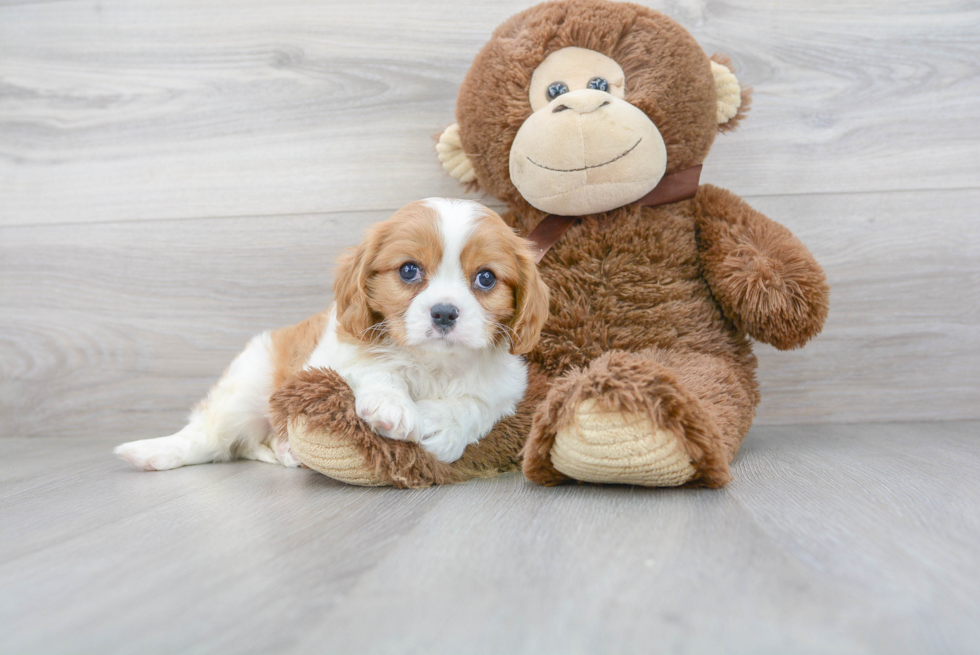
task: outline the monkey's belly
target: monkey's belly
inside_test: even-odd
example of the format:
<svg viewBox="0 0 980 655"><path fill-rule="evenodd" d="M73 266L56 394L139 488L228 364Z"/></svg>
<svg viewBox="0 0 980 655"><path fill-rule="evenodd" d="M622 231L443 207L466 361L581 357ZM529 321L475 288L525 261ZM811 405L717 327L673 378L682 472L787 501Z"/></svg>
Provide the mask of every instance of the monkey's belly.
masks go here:
<svg viewBox="0 0 980 655"><path fill-rule="evenodd" d="M703 278L685 279L666 269L655 269L642 280L623 284L607 283L564 286L564 282L545 280L553 290L552 313L543 331L539 344L529 356L551 374L558 374L572 367L583 366L609 350L641 351L648 348L683 349L715 355L737 357L749 351L747 342L722 315ZM607 270L609 280L614 282L623 277Z"/></svg>
<svg viewBox="0 0 980 655"><path fill-rule="evenodd" d="M725 318L703 276L694 223L688 202L654 208L626 207L597 218L587 217L569 229L540 264L540 271L551 292L551 314L540 341L530 356L550 374L560 374L568 368L585 365L608 350L640 351L648 348L687 349L713 355L740 357L750 352L746 339Z"/></svg>

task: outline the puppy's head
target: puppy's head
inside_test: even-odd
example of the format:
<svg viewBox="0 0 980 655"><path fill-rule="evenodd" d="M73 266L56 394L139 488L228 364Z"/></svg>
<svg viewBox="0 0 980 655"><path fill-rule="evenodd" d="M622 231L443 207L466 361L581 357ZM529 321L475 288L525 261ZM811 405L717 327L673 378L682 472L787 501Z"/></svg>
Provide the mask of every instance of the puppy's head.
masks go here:
<svg viewBox="0 0 980 655"><path fill-rule="evenodd" d="M364 242L341 260L334 288L338 319L342 329L357 340L376 341L386 337L400 345L436 349L459 347L477 349L508 342L512 354L526 354L536 343L548 313L548 291L537 270L529 242L518 237L495 212L475 202L434 198L408 204L386 221L371 227Z"/></svg>

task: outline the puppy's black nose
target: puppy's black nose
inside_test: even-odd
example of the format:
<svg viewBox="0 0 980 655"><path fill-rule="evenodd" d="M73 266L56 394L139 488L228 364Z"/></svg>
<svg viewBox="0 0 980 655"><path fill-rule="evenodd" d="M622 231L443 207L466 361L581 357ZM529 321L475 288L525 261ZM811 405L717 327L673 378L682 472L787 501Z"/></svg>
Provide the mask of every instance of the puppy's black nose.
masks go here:
<svg viewBox="0 0 980 655"><path fill-rule="evenodd" d="M452 328L459 314L457 307L453 305L444 303L435 305L430 309L430 314L436 327L443 331L447 331Z"/></svg>

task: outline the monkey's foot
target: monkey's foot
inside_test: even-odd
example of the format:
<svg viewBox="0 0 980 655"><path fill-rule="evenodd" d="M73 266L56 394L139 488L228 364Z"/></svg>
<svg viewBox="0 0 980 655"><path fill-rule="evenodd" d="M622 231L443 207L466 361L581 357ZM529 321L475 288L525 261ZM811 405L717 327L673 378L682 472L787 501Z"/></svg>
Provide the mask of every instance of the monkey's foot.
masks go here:
<svg viewBox="0 0 980 655"><path fill-rule="evenodd" d="M306 415L301 414L291 418L288 424L290 447L298 459L309 467L339 481L358 486L389 486L391 482L383 478L368 461L363 452L347 435L339 434L323 429L311 429Z"/></svg>
<svg viewBox="0 0 980 655"><path fill-rule="evenodd" d="M573 479L589 482L629 484L656 487L680 486L693 480L697 472L679 436L670 430L657 426L646 413L601 410L594 399L585 399L576 410L571 423L557 430L551 453L551 462L556 470Z"/></svg>
<svg viewBox="0 0 980 655"><path fill-rule="evenodd" d="M699 399L683 387L674 372L648 354L613 351L604 354L585 368L570 371L555 382L543 402L538 405L528 440L523 451L525 477L538 484L555 485L573 481L665 487L694 483L712 487L724 486L730 479L728 452L718 430Z"/></svg>

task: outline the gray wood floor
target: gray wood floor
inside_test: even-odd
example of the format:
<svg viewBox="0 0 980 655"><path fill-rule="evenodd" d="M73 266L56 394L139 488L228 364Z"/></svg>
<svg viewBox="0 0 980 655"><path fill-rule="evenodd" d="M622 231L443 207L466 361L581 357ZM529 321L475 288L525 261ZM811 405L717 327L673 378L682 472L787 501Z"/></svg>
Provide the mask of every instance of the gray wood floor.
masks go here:
<svg viewBox="0 0 980 655"><path fill-rule="evenodd" d="M800 236L825 267L833 289L827 330L804 350L785 353L758 346L763 404L735 468L735 483L721 491L531 486L519 476L412 492L347 487L312 473L252 463L201 466L156 475L132 472L108 453L120 441L171 433L252 333L302 319L329 304L334 259L366 226L420 196L466 196L438 167L431 137L452 122L456 91L469 63L492 29L530 0L396 2L392 0L0 0L0 653L221 653L232 652L825 653L980 652L980 369L980 5L975 1L651 0L686 26L708 51L731 55L742 83L755 88L753 109L739 131L719 137L705 165L703 180L729 188Z"/></svg>
<svg viewBox="0 0 980 655"><path fill-rule="evenodd" d="M980 513L979 422L924 423L760 427L753 429L735 466L735 483L720 491L585 487L537 488L517 475L419 491L350 488L314 473L253 462L197 466L161 473L136 472L108 456L112 438L10 438L0 440L0 653L138 653L319 652L342 653L969 653L980 648Z"/></svg>

